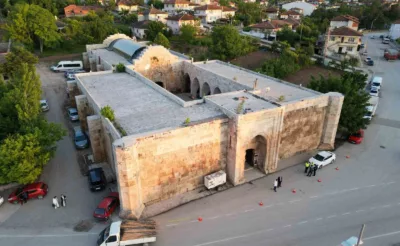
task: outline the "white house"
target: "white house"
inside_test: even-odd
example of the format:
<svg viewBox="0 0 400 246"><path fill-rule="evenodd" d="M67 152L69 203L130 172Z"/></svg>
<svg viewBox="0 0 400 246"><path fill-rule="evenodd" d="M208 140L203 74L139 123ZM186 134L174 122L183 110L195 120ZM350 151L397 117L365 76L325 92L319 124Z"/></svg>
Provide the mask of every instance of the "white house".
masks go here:
<svg viewBox="0 0 400 246"><path fill-rule="evenodd" d="M138 10L138 5L132 1L130 0L119 0L116 5L116 10L120 12L124 10L128 10L129 12L133 12Z"/></svg>
<svg viewBox="0 0 400 246"><path fill-rule="evenodd" d="M155 21L159 21L165 24L166 22L166 18L168 17L168 13L166 12L164 12L153 7L151 7L151 8L143 12L138 14L138 21L148 20Z"/></svg>
<svg viewBox="0 0 400 246"><path fill-rule="evenodd" d="M312 14L312 13L316 8L316 6L310 3L299 1L295 1L297 2L286 3L288 4L283 4L282 7L284 9L289 10L293 8L299 8L303 10L303 14L304 16L308 16Z"/></svg>
<svg viewBox="0 0 400 246"><path fill-rule="evenodd" d="M263 10L266 14L269 20L270 19L277 19L279 14L279 9L278 9L274 7L270 7L268 8L267 8Z"/></svg>
<svg viewBox="0 0 400 246"><path fill-rule="evenodd" d="M198 5L205 5L212 4L212 1L210 0L190 0L190 2Z"/></svg>
<svg viewBox="0 0 400 246"><path fill-rule="evenodd" d="M348 15L339 15L341 16L337 16L330 20L330 29L333 29L341 27L347 27L352 29L356 31L358 30L359 22L358 18Z"/></svg>
<svg viewBox="0 0 400 246"><path fill-rule="evenodd" d="M281 19L286 19L291 18L293 19L300 20L301 16L302 15L298 12L291 10L288 11L284 13L281 13L280 16Z"/></svg>
<svg viewBox="0 0 400 246"><path fill-rule="evenodd" d="M391 26L389 30L389 35L392 39L396 39L400 38L400 19L398 20L397 20L391 24Z"/></svg>
<svg viewBox="0 0 400 246"><path fill-rule="evenodd" d="M228 19L229 17L233 17L235 14L236 9L230 8L231 7L220 6L213 4L211 5L205 5L198 7L197 6L194 10L194 15L199 18L201 19L202 23L209 23L214 22L220 19Z"/></svg>
<svg viewBox="0 0 400 246"><path fill-rule="evenodd" d="M327 44L325 49L326 55L331 56L342 58L346 57L348 55L354 57L359 57L358 51L360 50L361 40L362 34L359 32L351 28L346 26L335 28L329 32L329 37L326 37Z"/></svg>
<svg viewBox="0 0 400 246"><path fill-rule="evenodd" d="M167 12L172 15L174 15L180 10L188 10L193 11L195 7L197 7L200 5L198 4L184 0L165 0L164 3L164 7L163 11Z"/></svg>
<svg viewBox="0 0 400 246"><path fill-rule="evenodd" d="M180 32L180 27L183 25L196 25L196 21L198 23L193 15L185 14L182 14L178 15L170 16L166 18L167 22L166 24L171 31L175 34L179 34Z"/></svg>
<svg viewBox="0 0 400 246"><path fill-rule="evenodd" d="M132 35L140 39L144 39L146 37L145 30L147 30L148 26L151 22L150 20L142 20L144 21L139 21L132 24L131 27Z"/></svg>

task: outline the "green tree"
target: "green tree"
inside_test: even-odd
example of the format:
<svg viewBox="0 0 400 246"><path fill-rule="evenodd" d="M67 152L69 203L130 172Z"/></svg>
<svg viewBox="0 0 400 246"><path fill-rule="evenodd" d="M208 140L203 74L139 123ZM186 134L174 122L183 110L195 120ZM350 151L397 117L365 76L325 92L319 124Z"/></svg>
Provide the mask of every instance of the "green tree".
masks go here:
<svg viewBox="0 0 400 246"><path fill-rule="evenodd" d="M57 27L55 23L55 19L52 13L47 10L36 5L22 4L17 4L11 12L8 17L8 22L5 29L9 32L10 37L14 40L22 43L28 46L32 47L34 43L38 43L40 48L40 52L43 52L43 46L50 47L60 39L60 35L57 31Z"/></svg>
<svg viewBox="0 0 400 246"><path fill-rule="evenodd" d="M158 33L162 33L165 28L165 25L161 22L157 21L153 21L149 23L148 28L145 32L146 36L149 41L154 41L154 40L158 34Z"/></svg>
<svg viewBox="0 0 400 246"><path fill-rule="evenodd" d="M181 26L180 31L180 38L184 41L188 43L192 42L195 38L195 36L197 32L197 27L190 25L185 24Z"/></svg>
<svg viewBox="0 0 400 246"><path fill-rule="evenodd" d="M284 26L277 34L277 38L281 41L285 41L289 43L291 47L295 46L295 44L299 39L299 35L297 32L293 32L289 26Z"/></svg>
<svg viewBox="0 0 400 246"><path fill-rule="evenodd" d="M1 73L10 77L12 75L17 71L20 71L21 68L23 63L30 64L34 65L38 63L38 57L37 57L22 47L20 46L14 46L11 51L11 52L7 54L5 58L6 62L0 65L0 71Z"/></svg>
<svg viewBox="0 0 400 246"><path fill-rule="evenodd" d="M269 76L277 78L282 79L293 73L298 71L301 67L299 64L299 55L296 53L287 48L282 50L282 52L281 57L270 60L269 61L264 63L259 71L260 72Z"/></svg>
<svg viewBox="0 0 400 246"><path fill-rule="evenodd" d="M150 7L151 5L155 8L159 9L163 9L164 7L164 3L162 1L158 0L151 0L147 3Z"/></svg>
<svg viewBox="0 0 400 246"><path fill-rule="evenodd" d="M308 87L312 89L323 93L332 92L339 92L344 95L344 99L339 124L340 130L344 131L348 133L353 133L362 128L366 128L369 120L363 118L366 113L365 107L368 106L368 102L370 97L363 89L368 76L357 72L353 72L351 73L347 72L340 77L331 77L325 78L321 76L319 79L313 78L309 84Z"/></svg>
<svg viewBox="0 0 400 246"><path fill-rule="evenodd" d="M227 0L219 0L219 2L218 2L220 6L230 7L228 6L230 6L229 2L231 1Z"/></svg>
<svg viewBox="0 0 400 246"><path fill-rule="evenodd" d="M57 15L58 13L57 4L56 6L56 1L50 0L29 0L28 2L31 4L33 4L41 7L48 10L49 11L54 15Z"/></svg>
<svg viewBox="0 0 400 246"><path fill-rule="evenodd" d="M170 44L168 39L160 32L159 32L154 40L154 43L157 44L164 46L166 48L170 48Z"/></svg>
<svg viewBox="0 0 400 246"><path fill-rule="evenodd" d="M256 47L253 39L246 37L241 36L235 27L228 25L223 26L218 26L213 28L213 32L211 33L211 37L213 42L211 50L216 57L217 58L224 60L228 59L232 59L238 56L246 54L256 49Z"/></svg>
<svg viewBox="0 0 400 246"><path fill-rule="evenodd" d="M102 11L95 12L91 11L87 16L83 17L83 30L88 36L92 37L93 42L101 42L108 36L117 32L116 28L114 26L114 18L112 14Z"/></svg>
<svg viewBox="0 0 400 246"><path fill-rule="evenodd" d="M239 2L237 11L235 14L235 18L240 21L246 26L256 23L261 22L264 16L264 14L262 11L261 6L257 3L249 3Z"/></svg>

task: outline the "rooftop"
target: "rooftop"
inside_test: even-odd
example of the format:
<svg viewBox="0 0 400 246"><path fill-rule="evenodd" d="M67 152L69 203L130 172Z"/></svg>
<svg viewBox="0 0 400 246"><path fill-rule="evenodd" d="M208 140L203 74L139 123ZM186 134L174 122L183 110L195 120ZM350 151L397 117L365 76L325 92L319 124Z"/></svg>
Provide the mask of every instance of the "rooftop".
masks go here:
<svg viewBox="0 0 400 246"><path fill-rule="evenodd" d="M195 17L193 15L187 14L179 14L181 15L170 16L166 18L166 20L179 21L195 20Z"/></svg>
<svg viewBox="0 0 400 246"><path fill-rule="evenodd" d="M101 59L105 61L111 65L121 63L127 65L131 63L128 59L123 56L116 53L116 52L105 49L98 49L90 51L94 53L98 56L102 58Z"/></svg>
<svg viewBox="0 0 400 246"><path fill-rule="evenodd" d="M149 8L151 9L145 10L143 14L148 15L155 15L159 14L168 15L168 13L160 10L156 8L153 7Z"/></svg>
<svg viewBox="0 0 400 246"><path fill-rule="evenodd" d="M320 94L320 93L286 82L270 77L239 67L219 61L210 61L205 63L203 62L195 63L197 66L214 73L222 77L234 80L236 77L236 82L245 86L249 87L249 90L253 90L254 83L257 80L256 90L260 90L265 92L260 93L259 92L260 96L266 99L276 101L279 97L284 96L285 102L298 100L309 97L312 97ZM268 93L267 88L269 88Z"/></svg>
<svg viewBox="0 0 400 246"><path fill-rule="evenodd" d="M355 16L345 15L342 15L334 17L331 21L349 21L349 20L359 23L359 22L358 18L354 17Z"/></svg>
<svg viewBox="0 0 400 246"><path fill-rule="evenodd" d="M363 36L363 34L346 26L344 26L336 28L331 31L330 35L339 36Z"/></svg>
<svg viewBox="0 0 400 246"><path fill-rule="evenodd" d="M100 108L109 105L114 111L116 120L129 135L147 132L165 128L178 127L182 125L186 118L190 118L191 122L194 122L222 116L225 117L221 111L207 103L198 104L193 106L184 108L138 79L126 73L113 73L103 74L94 73L90 74L80 74L77 76L95 103Z"/></svg>
<svg viewBox="0 0 400 246"><path fill-rule="evenodd" d="M134 28L143 29L147 29L149 24L153 21L147 20L142 20L144 21L140 21L132 23L131 27L132 26Z"/></svg>

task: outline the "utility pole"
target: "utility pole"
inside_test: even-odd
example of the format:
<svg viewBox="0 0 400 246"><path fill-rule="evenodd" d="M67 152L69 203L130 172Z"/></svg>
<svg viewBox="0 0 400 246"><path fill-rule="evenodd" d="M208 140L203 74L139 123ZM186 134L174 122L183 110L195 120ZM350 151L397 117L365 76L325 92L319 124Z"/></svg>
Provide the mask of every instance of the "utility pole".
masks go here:
<svg viewBox="0 0 400 246"><path fill-rule="evenodd" d="M365 224L363 224L358 238L356 246L359 246L360 245L363 234L365 228Z"/></svg>

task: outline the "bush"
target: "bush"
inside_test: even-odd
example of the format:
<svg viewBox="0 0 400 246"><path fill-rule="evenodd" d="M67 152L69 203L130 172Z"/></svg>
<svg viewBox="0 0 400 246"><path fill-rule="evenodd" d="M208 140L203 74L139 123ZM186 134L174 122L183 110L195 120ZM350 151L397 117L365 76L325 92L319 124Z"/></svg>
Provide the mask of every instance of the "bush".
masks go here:
<svg viewBox="0 0 400 246"><path fill-rule="evenodd" d="M107 118L112 122L114 122L115 118L114 112L112 108L108 105L104 107L100 110L101 115L106 118Z"/></svg>
<svg viewBox="0 0 400 246"><path fill-rule="evenodd" d="M125 72L125 65L121 63L119 63L118 65L117 63L116 70L116 71L120 73Z"/></svg>

